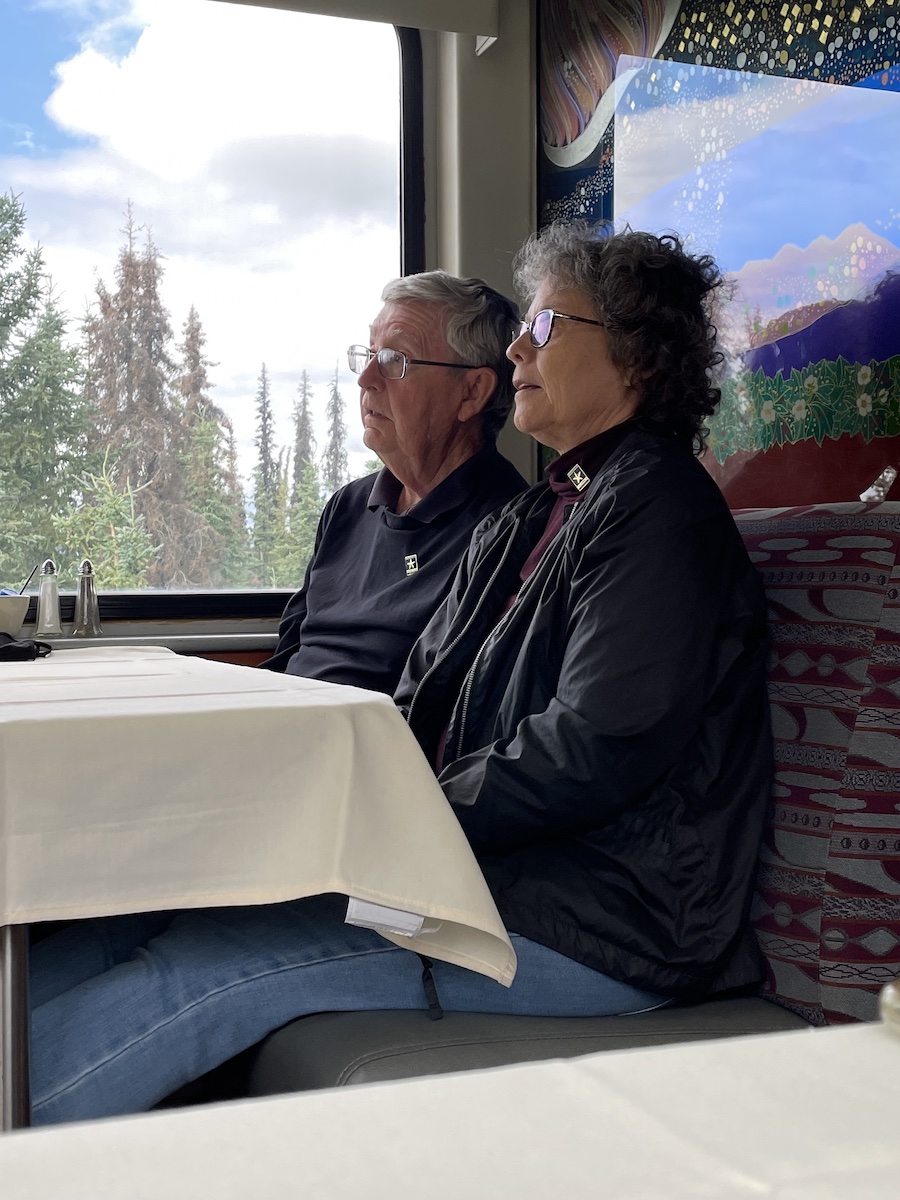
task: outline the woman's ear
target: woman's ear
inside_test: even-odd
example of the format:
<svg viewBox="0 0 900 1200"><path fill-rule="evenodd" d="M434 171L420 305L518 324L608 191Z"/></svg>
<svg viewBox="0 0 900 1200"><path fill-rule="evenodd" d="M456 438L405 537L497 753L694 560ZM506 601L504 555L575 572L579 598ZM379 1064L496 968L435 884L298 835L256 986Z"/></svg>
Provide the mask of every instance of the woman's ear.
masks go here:
<svg viewBox="0 0 900 1200"><path fill-rule="evenodd" d="M637 365L623 370L623 378L626 386L634 390L642 391L644 383L655 374L655 369L651 368L638 369Z"/></svg>
<svg viewBox="0 0 900 1200"><path fill-rule="evenodd" d="M480 414L492 397L497 387L497 374L493 369L485 367L468 371L464 394L458 409L458 419L462 422L468 421Z"/></svg>

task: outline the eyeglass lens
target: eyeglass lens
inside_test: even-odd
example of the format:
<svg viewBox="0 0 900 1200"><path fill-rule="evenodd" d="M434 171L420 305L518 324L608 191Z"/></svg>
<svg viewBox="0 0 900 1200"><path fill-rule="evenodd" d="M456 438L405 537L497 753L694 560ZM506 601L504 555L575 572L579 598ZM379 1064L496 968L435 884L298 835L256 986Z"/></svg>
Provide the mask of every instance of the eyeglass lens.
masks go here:
<svg viewBox="0 0 900 1200"><path fill-rule="evenodd" d="M375 358L380 372L383 377L391 379L399 379L404 376L406 367L406 357L400 352L385 347L376 352L358 344L349 348L347 353L350 370L355 374L359 375L364 371L370 361Z"/></svg>
<svg viewBox="0 0 900 1200"><path fill-rule="evenodd" d="M379 369L383 377L391 379L399 379L404 376L407 363L406 357L400 352L389 348L383 348L377 352L376 358Z"/></svg>
<svg viewBox="0 0 900 1200"><path fill-rule="evenodd" d="M541 348L548 342L552 329L554 314L552 310L540 310L530 322L522 321L514 331L513 341L525 334L529 334L532 344L537 348Z"/></svg>
<svg viewBox="0 0 900 1200"><path fill-rule="evenodd" d="M357 345L351 345L347 351L347 358L349 367L352 373L360 375L367 365L370 357L369 352L365 347Z"/></svg>
<svg viewBox="0 0 900 1200"><path fill-rule="evenodd" d="M553 321L553 310L542 310L535 315L530 325L530 332L533 343L536 347L543 347L549 339L551 333Z"/></svg>

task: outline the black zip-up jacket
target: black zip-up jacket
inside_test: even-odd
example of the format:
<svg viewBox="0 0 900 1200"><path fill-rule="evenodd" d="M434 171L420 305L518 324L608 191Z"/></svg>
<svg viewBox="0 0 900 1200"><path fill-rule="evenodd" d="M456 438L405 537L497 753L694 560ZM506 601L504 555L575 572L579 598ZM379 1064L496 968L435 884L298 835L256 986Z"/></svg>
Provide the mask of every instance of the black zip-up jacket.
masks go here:
<svg viewBox="0 0 900 1200"><path fill-rule="evenodd" d="M431 761L446 730L440 782L470 840L507 928L620 980L672 997L691 998L758 980L759 957L747 921L761 830L771 786L771 736L765 687L766 635L763 589L717 486L683 443L635 428L614 450L502 618L503 606L519 587L519 571L543 531L555 498L547 484L537 484L477 529L450 593L414 647L395 697Z"/></svg>

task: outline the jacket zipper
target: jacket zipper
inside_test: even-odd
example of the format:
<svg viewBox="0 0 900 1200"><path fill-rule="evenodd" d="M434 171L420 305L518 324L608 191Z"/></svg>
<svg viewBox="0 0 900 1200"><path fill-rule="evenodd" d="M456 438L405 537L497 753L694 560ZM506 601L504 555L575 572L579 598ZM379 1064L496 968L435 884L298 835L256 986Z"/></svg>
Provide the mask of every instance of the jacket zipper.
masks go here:
<svg viewBox="0 0 900 1200"><path fill-rule="evenodd" d="M451 715L450 724L452 726L457 708L461 702L459 727L454 746L454 758L459 758L467 717L469 702L474 684L476 670L480 659L488 643L496 630L496 626L482 644L477 653L464 683L463 688Z"/></svg>
<svg viewBox="0 0 900 1200"><path fill-rule="evenodd" d="M479 662L486 648L508 616L515 610L515 602L501 618L490 632L480 647L467 674L459 697L451 715L450 727L452 727L458 708L460 713L459 729L454 740L454 757L458 758L461 754L469 704ZM575 503L564 508L563 528L578 510L584 508L583 504Z"/></svg>
<svg viewBox="0 0 900 1200"><path fill-rule="evenodd" d="M510 551L519 526L521 522L521 517L517 516L512 527L504 550L500 560L487 583L477 604L465 625L447 647L442 656L438 657L422 678L411 701L407 716L407 724L412 725L413 714L416 702L430 676L447 657L466 634L480 611L485 598L505 563Z"/></svg>

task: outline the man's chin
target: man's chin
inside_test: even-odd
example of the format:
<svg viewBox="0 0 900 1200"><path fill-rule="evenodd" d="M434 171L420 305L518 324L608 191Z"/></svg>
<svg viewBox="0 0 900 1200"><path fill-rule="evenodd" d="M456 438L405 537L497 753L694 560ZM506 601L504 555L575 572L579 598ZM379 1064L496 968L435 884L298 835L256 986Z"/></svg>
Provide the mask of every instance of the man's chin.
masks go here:
<svg viewBox="0 0 900 1200"><path fill-rule="evenodd" d="M383 449L389 451L393 443L391 439L385 436L385 429L379 427L379 423L373 423L364 425L362 436L363 444L369 449L376 453L380 453Z"/></svg>

